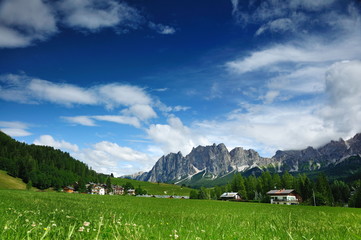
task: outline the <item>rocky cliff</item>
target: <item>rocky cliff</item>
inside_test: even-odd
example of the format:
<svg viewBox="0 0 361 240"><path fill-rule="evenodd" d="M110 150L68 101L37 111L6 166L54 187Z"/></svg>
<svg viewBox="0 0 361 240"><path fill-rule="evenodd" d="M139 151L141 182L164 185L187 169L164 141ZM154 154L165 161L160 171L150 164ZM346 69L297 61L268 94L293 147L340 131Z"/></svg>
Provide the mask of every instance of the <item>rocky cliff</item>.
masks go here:
<svg viewBox="0 0 361 240"><path fill-rule="evenodd" d="M311 147L301 150L297 150L277 151L275 155L271 158L263 158L255 151L251 149L247 150L240 147L235 148L229 152L224 144L205 146L199 146L193 149L187 156L183 156L180 152L169 154L160 158L151 170L133 177L138 180L154 182L170 182L179 183L186 179L190 179L194 176L198 174L209 179L217 179L233 172L243 172L257 168L263 170L268 169L274 171L281 172L286 170L292 172L311 171L327 167L331 165L335 166L340 163L345 159L352 156L359 156L361 153L361 134L357 134L352 138L346 141L342 139L336 141L332 141L322 147L316 148Z"/></svg>

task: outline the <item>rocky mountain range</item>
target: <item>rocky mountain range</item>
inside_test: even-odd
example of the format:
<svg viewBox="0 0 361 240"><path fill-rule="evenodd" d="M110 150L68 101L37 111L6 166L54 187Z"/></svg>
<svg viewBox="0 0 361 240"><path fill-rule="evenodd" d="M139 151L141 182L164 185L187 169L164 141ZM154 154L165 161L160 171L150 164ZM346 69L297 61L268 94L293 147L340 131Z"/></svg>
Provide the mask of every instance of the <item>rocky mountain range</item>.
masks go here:
<svg viewBox="0 0 361 240"><path fill-rule="evenodd" d="M361 152L361 132L345 142L343 139L336 141L332 141L322 147L316 148L310 147L300 150L277 151L275 155L271 158L263 158L255 151L251 149L247 150L240 147L235 148L229 152L224 144L205 146L199 146L193 149L188 155L184 156L180 152L176 153L171 153L160 158L149 172L145 172L126 177L142 181L182 183L187 182L194 178L200 179L201 178L212 180L222 178L231 173L238 172L244 172L256 169L259 171L268 170L276 172L282 172L286 170L292 172L301 172L318 170L331 166L335 166L352 156L360 156Z"/></svg>

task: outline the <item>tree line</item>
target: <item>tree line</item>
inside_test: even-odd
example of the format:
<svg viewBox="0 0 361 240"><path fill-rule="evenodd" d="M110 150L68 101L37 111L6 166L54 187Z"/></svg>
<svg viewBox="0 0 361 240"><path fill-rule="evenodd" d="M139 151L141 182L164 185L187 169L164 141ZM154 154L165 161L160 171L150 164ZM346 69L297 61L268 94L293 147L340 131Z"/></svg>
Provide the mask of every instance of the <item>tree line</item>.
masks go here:
<svg viewBox="0 0 361 240"><path fill-rule="evenodd" d="M286 171L281 175L277 173L272 173L265 171L258 177L254 176L244 177L239 173L235 174L231 181L227 185L214 187L209 189L202 187L198 190L192 190L190 194L190 199L219 199L221 194L225 192L238 192L244 201L270 202L269 196L266 193L271 190L276 189L294 189L302 198L303 204L314 205L345 206L347 204L352 207L361 207L361 180L356 181L349 185L342 181L336 180L330 183L326 175L322 173L317 176L316 179L312 180L305 174L299 174L298 176L294 176Z"/></svg>
<svg viewBox="0 0 361 240"><path fill-rule="evenodd" d="M93 182L104 183L108 176L103 174L99 174L93 170L84 163L71 157L68 153L46 146L30 145L17 141L0 131L0 169L6 171L11 176L20 178L27 184L27 188L33 186L41 189L45 189L51 187L58 189L62 187L76 183L83 186L88 182Z"/></svg>

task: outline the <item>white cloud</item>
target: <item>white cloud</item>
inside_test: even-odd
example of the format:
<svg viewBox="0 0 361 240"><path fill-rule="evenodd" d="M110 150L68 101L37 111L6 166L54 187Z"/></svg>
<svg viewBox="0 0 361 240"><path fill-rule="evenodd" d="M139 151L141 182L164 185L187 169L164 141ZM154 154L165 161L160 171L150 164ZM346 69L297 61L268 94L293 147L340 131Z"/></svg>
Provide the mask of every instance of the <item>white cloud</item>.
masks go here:
<svg viewBox="0 0 361 240"><path fill-rule="evenodd" d="M55 140L52 136L48 135L43 135L38 138L39 139L34 140L33 144L38 145L49 146L53 147L57 149L68 150L75 152L79 151L79 149L77 145L76 144L72 144L63 140L59 141Z"/></svg>
<svg viewBox="0 0 361 240"><path fill-rule="evenodd" d="M107 84L99 87L98 91L102 97L102 101L106 104L108 108L113 108L122 105L128 106L135 105L139 104L148 105L152 102L151 98L148 95L143 89L135 86L116 84Z"/></svg>
<svg viewBox="0 0 361 240"><path fill-rule="evenodd" d="M32 135L32 133L28 132L26 129L29 127L28 124L22 122L14 121L0 121L0 130L12 137L22 137Z"/></svg>
<svg viewBox="0 0 361 240"><path fill-rule="evenodd" d="M24 35L10 28L3 26L0 25L0 48L5 48L24 47L30 45L32 38L28 36L24 36Z"/></svg>
<svg viewBox="0 0 361 240"><path fill-rule="evenodd" d="M177 112L182 111L186 111L192 108L188 106L182 106L178 105L174 107L173 106L173 111Z"/></svg>
<svg viewBox="0 0 361 240"><path fill-rule="evenodd" d="M309 41L298 42L294 44L286 43L288 44L280 44L269 47L263 50L252 52L249 56L233 61L228 62L226 65L230 70L236 73L241 74L248 72L265 69L269 71L274 69L278 71L280 68L270 68L282 63L313 64L326 64L332 62L341 60L358 58L361 54L361 50L356 47L361 38L356 38L352 37L348 38L343 38L340 42L320 44L325 41L322 39L313 39L311 36ZM284 67L288 67L285 64Z"/></svg>
<svg viewBox="0 0 361 240"><path fill-rule="evenodd" d="M98 103L95 95L91 91L69 84L55 84L51 82L43 80L37 79L32 79L28 85L28 89L33 93L35 97L39 99L61 104L69 105L76 104L89 104L93 105Z"/></svg>
<svg viewBox="0 0 361 240"><path fill-rule="evenodd" d="M69 122L86 126L96 126L95 122L94 121L91 116L76 116L74 117L61 117L64 119Z"/></svg>
<svg viewBox="0 0 361 240"><path fill-rule="evenodd" d="M100 115L98 116L92 116L92 118L97 120L104 121L112 122L122 124L128 124L133 126L139 128L141 124L140 123L138 119L139 118L133 117L124 116L116 115Z"/></svg>
<svg viewBox="0 0 361 240"><path fill-rule="evenodd" d="M129 108L122 111L122 113L126 114L127 115L133 115L140 119L140 120L145 121L149 119L157 117L157 115L153 109L150 105L140 104L136 104L129 107Z"/></svg>
<svg viewBox="0 0 361 240"><path fill-rule="evenodd" d="M158 116L153 108L154 101L150 95L142 88L135 86L115 83L111 83L106 85L98 85L87 88L83 88L75 85L62 83L55 83L48 81L21 75L8 74L0 76L0 99L17 102L31 104L43 102L50 102L66 106L81 105L102 105L109 110L120 107L123 108L122 115L77 116L63 117L67 121L87 126L95 126L94 120L108 121L132 125L136 127L140 127L140 122L149 120Z"/></svg>
<svg viewBox="0 0 361 240"><path fill-rule="evenodd" d="M190 129L188 127L184 126L180 119L172 116L168 117L168 124L164 125L162 124L152 124L147 131L148 137L160 146L160 147L165 155L171 152L176 152L180 151L184 154L188 154L194 146L201 145L210 144L207 140L201 136L196 134Z"/></svg>
<svg viewBox="0 0 361 240"><path fill-rule="evenodd" d="M83 149L77 153L73 154L74 157L89 164L96 171L109 174L112 173L118 176L126 175L135 173L145 169L151 168L155 161L155 160L145 153L137 151L128 147L119 146L118 144L106 141L104 141L94 144L89 148Z"/></svg>
<svg viewBox="0 0 361 240"><path fill-rule="evenodd" d="M58 4L59 8L62 13L63 17L63 22L70 27L80 28L92 31L96 31L102 28L109 27L113 27L120 26L124 28L137 28L142 18L136 9L131 7L124 3L119 2L112 0L105 0L101 1L91 0L64 0Z"/></svg>
<svg viewBox="0 0 361 240"><path fill-rule="evenodd" d="M116 0L104 0L100 1L94 0L69 0L57 1L35 0L3 0L0 4L0 48L8 48L27 47L39 41L44 41L59 32L58 25L77 30L83 31L97 32L105 28L112 28L117 33L126 33L131 30L140 29L142 25L147 24L148 20L135 8L130 6L124 2L120 2ZM149 22L149 26L160 34L174 34L176 30L171 26Z"/></svg>
<svg viewBox="0 0 361 240"><path fill-rule="evenodd" d="M13 128L1 128L0 130L8 135L12 137L22 137L31 135L33 134L23 129Z"/></svg>
<svg viewBox="0 0 361 240"><path fill-rule="evenodd" d="M175 34L176 30L173 27L161 24L156 24L152 22L149 22L149 28L150 28L156 31L157 33L165 35L170 35Z"/></svg>
<svg viewBox="0 0 361 240"><path fill-rule="evenodd" d="M282 18L271 21L263 25L257 30L255 34L258 35L260 35L266 32L266 31L275 32L280 32L295 31L295 27L293 22L291 19L287 18Z"/></svg>
<svg viewBox="0 0 361 240"><path fill-rule="evenodd" d="M49 5L40 0L34 0L30 1L24 0L5 0L0 5L0 47L25 47L37 40L45 40L52 35L57 32L56 21L53 11Z"/></svg>
<svg viewBox="0 0 361 240"><path fill-rule="evenodd" d="M328 70L326 74L326 92L328 99L327 105L320 111L321 115L325 118L327 124L339 131L350 136L356 132L361 131L361 127L359 121L361 118L361 61L344 61L333 64Z"/></svg>

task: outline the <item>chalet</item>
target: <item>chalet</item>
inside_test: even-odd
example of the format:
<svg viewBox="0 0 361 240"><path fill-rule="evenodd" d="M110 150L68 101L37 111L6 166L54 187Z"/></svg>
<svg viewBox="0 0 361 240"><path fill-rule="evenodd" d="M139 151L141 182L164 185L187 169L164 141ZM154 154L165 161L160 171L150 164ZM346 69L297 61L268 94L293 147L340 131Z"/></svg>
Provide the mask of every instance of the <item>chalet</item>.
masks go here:
<svg viewBox="0 0 361 240"><path fill-rule="evenodd" d="M222 200L226 200L239 201L241 200L241 196L236 192L226 192L224 193L220 196L221 201Z"/></svg>
<svg viewBox="0 0 361 240"><path fill-rule="evenodd" d="M127 191L128 195L137 195L135 193L135 189L128 189Z"/></svg>
<svg viewBox="0 0 361 240"><path fill-rule="evenodd" d="M124 188L121 186L116 185L112 185L113 193L115 195L123 195L124 193Z"/></svg>
<svg viewBox="0 0 361 240"><path fill-rule="evenodd" d="M74 192L74 188L70 186L67 186L63 188L63 191L67 193L73 193Z"/></svg>
<svg viewBox="0 0 361 240"><path fill-rule="evenodd" d="M267 195L269 195L271 200L270 201L271 204L278 204L295 205L300 204L298 203L302 202L302 199L298 193L293 189L282 189L280 190L269 190L271 191L267 192Z"/></svg>
<svg viewBox="0 0 361 240"><path fill-rule="evenodd" d="M92 188L91 194L104 195L105 195L105 186L103 185L94 185Z"/></svg>

